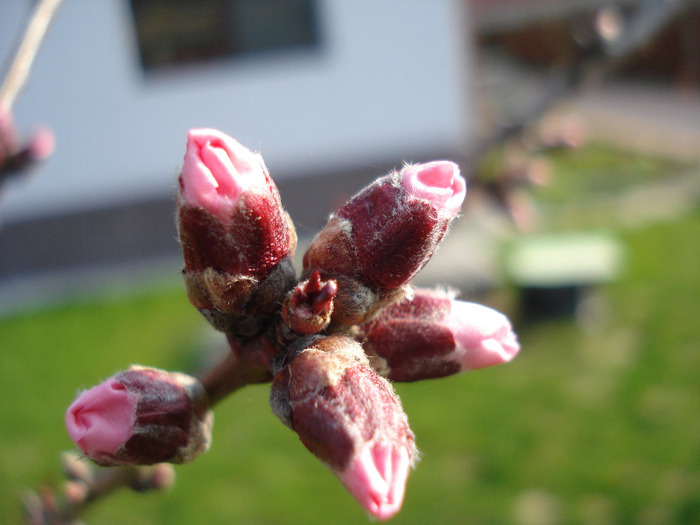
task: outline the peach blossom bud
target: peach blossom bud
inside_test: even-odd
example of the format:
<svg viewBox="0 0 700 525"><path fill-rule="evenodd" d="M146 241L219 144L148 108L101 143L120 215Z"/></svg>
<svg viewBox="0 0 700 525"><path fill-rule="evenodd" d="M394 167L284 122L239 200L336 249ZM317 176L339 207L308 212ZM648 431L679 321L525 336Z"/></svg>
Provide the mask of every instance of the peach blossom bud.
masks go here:
<svg viewBox="0 0 700 525"><path fill-rule="evenodd" d="M156 369L133 366L80 395L66 411L66 426L70 436L86 456L101 466L128 465L148 465L161 462L181 463L189 461L209 447L213 413L208 409L209 401L203 388L197 380L184 374L168 372Z"/></svg>
<svg viewBox="0 0 700 525"><path fill-rule="evenodd" d="M80 454L72 451L70 452L65 452L61 454L61 462L66 476L70 479L80 481L87 485L91 485L94 481L95 473L95 469L93 465L84 461Z"/></svg>
<svg viewBox="0 0 700 525"><path fill-rule="evenodd" d="M417 289L412 299L397 302L386 307L373 319L361 327L359 337L374 366L389 379L397 381L412 381L446 376L463 371L490 366L510 361L520 350L517 338L507 317L491 308L473 303L454 300L448 294L431 290Z"/></svg>
<svg viewBox="0 0 700 525"><path fill-rule="evenodd" d="M239 322L250 324L249 315L272 314L296 280L291 260L296 246L296 233L289 217L282 207L278 191L260 155L252 152L224 133L211 129L194 129L189 132L183 168L179 179L178 212L178 230L185 263L184 275L190 301L220 330L234 333Z"/></svg>
<svg viewBox="0 0 700 525"><path fill-rule="evenodd" d="M348 490L371 515L383 520L389 518L399 511L402 504L408 472L416 456L414 437L400 402L389 382L378 375L370 368L360 345L348 337L339 336L315 337L299 341L300 352L292 352L291 361L279 371L273 382L270 401L274 412L286 424L298 434L303 444L331 469Z"/></svg>
<svg viewBox="0 0 700 525"><path fill-rule="evenodd" d="M0 108L0 181L32 167L34 163L45 159L52 154L55 146L55 138L51 129L47 127L41 127L36 130L25 143L22 143L11 113Z"/></svg>
<svg viewBox="0 0 700 525"><path fill-rule="evenodd" d="M76 480L69 480L63 483L63 494L67 502L72 505L81 505L89 496L89 487L84 482Z"/></svg>
<svg viewBox="0 0 700 525"><path fill-rule="evenodd" d="M427 263L458 213L466 193L466 184L456 164L448 161L436 161L424 164L406 166L401 171L378 179L355 196L332 216L325 228L316 236L304 256L304 275L318 269L324 279L331 278L336 279L339 287L333 320L341 324L357 324L365 321L380 307L395 300L404 293L404 287Z"/></svg>
<svg viewBox="0 0 700 525"><path fill-rule="evenodd" d="M159 463L151 466L141 466L134 471L134 476L129 485L131 489L140 492L155 490L165 491L169 490L174 486L176 475L175 469L171 464L163 463Z"/></svg>

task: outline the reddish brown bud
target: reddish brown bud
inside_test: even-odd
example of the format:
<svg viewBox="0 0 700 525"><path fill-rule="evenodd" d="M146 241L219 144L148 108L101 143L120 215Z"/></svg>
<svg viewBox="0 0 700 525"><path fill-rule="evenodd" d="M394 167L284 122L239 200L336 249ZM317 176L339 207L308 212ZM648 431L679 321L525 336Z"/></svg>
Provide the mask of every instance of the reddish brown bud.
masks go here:
<svg viewBox="0 0 700 525"><path fill-rule="evenodd" d="M190 300L218 329L234 333L239 322L249 323L248 316L273 313L295 280L291 259L296 246L296 234L290 219L282 207L279 194L260 155L253 153L228 136L216 130L190 130L178 197L178 230L185 263L184 275Z"/></svg>
<svg viewBox="0 0 700 525"><path fill-rule="evenodd" d="M322 281L318 271L314 271L309 278L298 285L294 290L289 293L282 306L282 317L293 332L302 335L310 335L320 332L328 326L331 320L331 315L333 311L334 301L337 291L337 285L335 280Z"/></svg>
<svg viewBox="0 0 700 525"><path fill-rule="evenodd" d="M358 336L375 369L390 379L396 381L413 381L441 377L468 370L490 366L509 361L517 354L520 348L509 321L504 315L490 308L478 304L454 300L449 294L433 290L417 289L413 297L387 306L370 321L360 327Z"/></svg>
<svg viewBox="0 0 700 525"><path fill-rule="evenodd" d="M301 351L276 375L271 392L271 405L276 415L298 434L303 444L331 469L356 499L372 514L383 520L396 513L401 505L408 470L416 455L413 435L400 402L389 383L370 368L360 345L349 338L340 336L315 337L306 343Z"/></svg>
<svg viewBox="0 0 700 525"><path fill-rule="evenodd" d="M388 175L377 180L354 197L332 216L325 228L316 236L304 256L304 275L318 269L324 278L337 279L339 288L333 320L341 324L357 324L367 319L380 307L398 298L402 293L402 288L425 266L459 210L466 192L466 184L456 164L444 160L425 164L405 166L400 172Z"/></svg>
<svg viewBox="0 0 700 525"><path fill-rule="evenodd" d="M86 456L101 466L130 465L148 465L161 462L182 463L189 461L209 447L213 416L209 408L209 400L201 384L193 377L151 368L133 366L127 370L117 374L103 383L81 394L71 405L66 414L66 424L69 434Z"/></svg>

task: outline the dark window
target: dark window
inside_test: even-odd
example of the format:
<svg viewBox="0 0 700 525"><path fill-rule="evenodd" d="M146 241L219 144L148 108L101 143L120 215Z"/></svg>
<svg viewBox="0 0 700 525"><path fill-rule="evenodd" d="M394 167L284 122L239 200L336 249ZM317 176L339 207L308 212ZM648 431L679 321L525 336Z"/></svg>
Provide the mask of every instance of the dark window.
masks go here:
<svg viewBox="0 0 700 525"><path fill-rule="evenodd" d="M319 41L314 0L130 0L139 45L141 62L146 71L169 66L265 51L317 46Z"/></svg>

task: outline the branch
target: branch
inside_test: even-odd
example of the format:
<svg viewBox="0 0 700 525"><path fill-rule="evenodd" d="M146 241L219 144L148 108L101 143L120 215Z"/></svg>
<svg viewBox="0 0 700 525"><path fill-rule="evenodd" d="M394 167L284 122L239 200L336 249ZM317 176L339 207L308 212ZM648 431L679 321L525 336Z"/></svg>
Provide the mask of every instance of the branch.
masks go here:
<svg viewBox="0 0 700 525"><path fill-rule="evenodd" d="M600 80L612 72L660 32L671 21L690 6L691 0L645 0L626 23L621 21L620 25L612 35L606 35L602 27L593 28L589 38L578 42L577 50L568 63L554 70L547 80L540 99L523 115L514 122L499 128L490 136L475 145L467 155L468 160L473 164L489 150L520 134L537 121L556 104L579 89L585 84ZM607 12L605 7L596 13L599 17Z"/></svg>
<svg viewBox="0 0 700 525"><path fill-rule="evenodd" d="M136 466L105 468L92 465L74 453L63 453L62 458L63 469L68 479L63 485L61 491L47 486L39 493L29 491L24 495L23 504L28 525L73 525L79 523L77 519L90 505L104 497L122 488L128 488L140 492L154 490L169 490L175 481L175 471L172 465L163 463L150 466Z"/></svg>
<svg viewBox="0 0 700 525"><path fill-rule="evenodd" d="M40 0L36 7L25 32L15 56L6 75L0 91L0 112L10 113L16 99L27 82L33 61L62 0Z"/></svg>

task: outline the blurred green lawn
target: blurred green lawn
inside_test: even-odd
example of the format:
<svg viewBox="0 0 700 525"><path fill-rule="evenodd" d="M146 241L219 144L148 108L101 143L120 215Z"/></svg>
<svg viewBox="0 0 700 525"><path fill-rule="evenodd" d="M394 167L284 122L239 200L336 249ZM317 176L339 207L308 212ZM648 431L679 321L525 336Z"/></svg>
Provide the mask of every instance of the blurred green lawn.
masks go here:
<svg viewBox="0 0 700 525"><path fill-rule="evenodd" d="M518 525L579 524L700 524L700 321L700 211L696 208L682 217L620 232L628 252L622 279L599 290L592 321L582 327L570 320L518 327L523 350L513 363L446 379L397 385L423 456L409 480L404 508L392 524L514 524ZM90 301L76 301L0 320L0 523L21 523L18 497L24 487L38 489L43 483L61 483L57 453L72 448L63 426L63 414L78 388L90 386L132 363L189 371L195 362L193 352L209 340L207 328L185 299L182 284L173 280L130 295L107 293ZM266 385L247 387L217 407L212 450L189 465L179 466L176 486L167 494L118 493L92 508L83 518L92 524L336 524L367 523L366 516L335 479L268 410ZM599 149L558 155L555 183L541 197L550 203L565 202L578 194L605 190L604 177L590 178L614 160L627 167L631 159ZM662 165L636 159L640 181L662 171ZM629 184L638 180L625 172Z"/></svg>

